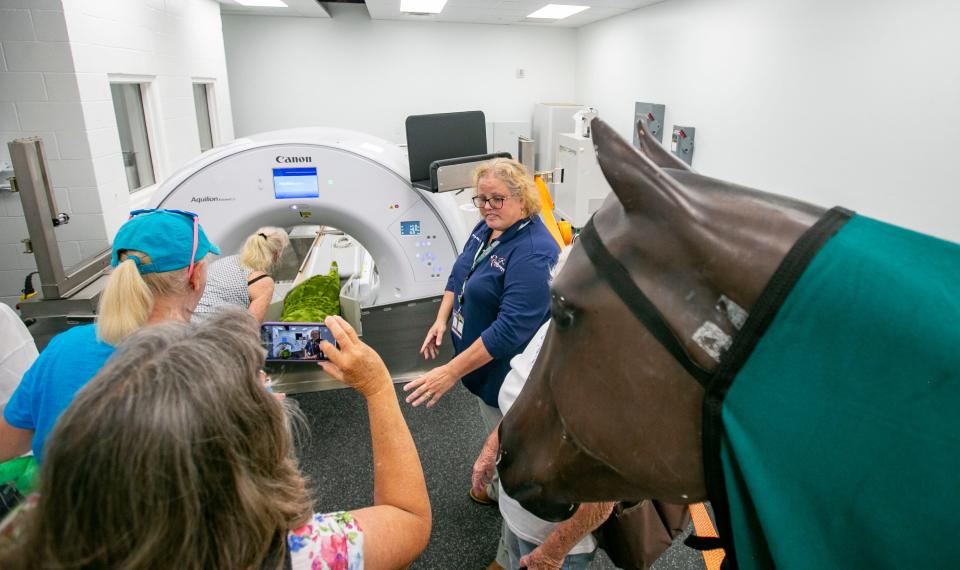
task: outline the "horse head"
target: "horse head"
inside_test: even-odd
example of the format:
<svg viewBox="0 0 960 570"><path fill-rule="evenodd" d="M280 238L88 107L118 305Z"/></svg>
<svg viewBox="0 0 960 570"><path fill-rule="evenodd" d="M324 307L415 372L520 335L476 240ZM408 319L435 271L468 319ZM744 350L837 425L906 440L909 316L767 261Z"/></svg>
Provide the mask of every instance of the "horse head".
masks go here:
<svg viewBox="0 0 960 570"><path fill-rule="evenodd" d="M818 207L699 175L664 149L639 125L640 153L597 118L591 128L601 168L613 191L572 249L568 261L552 285L552 324L537 362L520 397L502 422L499 473L507 492L541 518L563 520L582 501L658 499L676 504L706 499L701 442L702 380L712 371L791 245L825 212ZM609 274L617 273L644 296L655 325L638 320ZM618 269L597 260L602 251Z"/></svg>

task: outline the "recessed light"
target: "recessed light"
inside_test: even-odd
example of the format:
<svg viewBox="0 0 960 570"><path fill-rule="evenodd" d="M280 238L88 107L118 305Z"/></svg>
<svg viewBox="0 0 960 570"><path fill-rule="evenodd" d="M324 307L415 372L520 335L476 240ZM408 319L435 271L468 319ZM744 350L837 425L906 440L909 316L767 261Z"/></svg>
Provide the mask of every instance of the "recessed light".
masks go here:
<svg viewBox="0 0 960 570"><path fill-rule="evenodd" d="M282 0L234 0L241 5L251 7L281 7L285 8L289 6Z"/></svg>
<svg viewBox="0 0 960 570"><path fill-rule="evenodd" d="M529 15L528 18L543 19L563 19L591 8L589 6L554 4L549 4Z"/></svg>
<svg viewBox="0 0 960 570"><path fill-rule="evenodd" d="M447 0L401 0L400 5L400 10L405 13L426 14L436 14L441 12L446 4Z"/></svg>

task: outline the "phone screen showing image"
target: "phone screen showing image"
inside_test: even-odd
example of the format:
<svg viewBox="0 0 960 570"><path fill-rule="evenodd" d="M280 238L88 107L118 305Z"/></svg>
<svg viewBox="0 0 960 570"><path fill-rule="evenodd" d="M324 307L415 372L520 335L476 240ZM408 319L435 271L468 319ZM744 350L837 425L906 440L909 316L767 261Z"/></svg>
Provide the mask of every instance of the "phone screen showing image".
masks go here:
<svg viewBox="0 0 960 570"><path fill-rule="evenodd" d="M289 323L270 322L261 324L261 341L267 352L266 360L270 362L306 361L327 360L320 347L321 341L325 340L336 346L336 341L328 328L320 323Z"/></svg>

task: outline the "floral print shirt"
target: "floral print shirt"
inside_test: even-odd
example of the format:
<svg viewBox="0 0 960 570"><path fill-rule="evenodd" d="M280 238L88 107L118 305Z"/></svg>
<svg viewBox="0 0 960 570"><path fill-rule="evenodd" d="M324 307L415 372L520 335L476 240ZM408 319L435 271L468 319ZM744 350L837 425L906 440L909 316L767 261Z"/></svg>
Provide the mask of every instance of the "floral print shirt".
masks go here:
<svg viewBox="0 0 960 570"><path fill-rule="evenodd" d="M358 523L348 512L316 514L302 527L288 533L288 548L292 570L362 570L364 566L363 561L363 532Z"/></svg>

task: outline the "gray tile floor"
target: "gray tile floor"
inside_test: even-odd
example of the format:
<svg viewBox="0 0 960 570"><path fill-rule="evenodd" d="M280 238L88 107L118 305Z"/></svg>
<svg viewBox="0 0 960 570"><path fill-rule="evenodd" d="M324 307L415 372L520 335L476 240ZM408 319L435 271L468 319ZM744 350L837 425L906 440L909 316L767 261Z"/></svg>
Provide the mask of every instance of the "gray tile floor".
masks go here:
<svg viewBox="0 0 960 570"><path fill-rule="evenodd" d="M434 409L412 408L401 401L401 406L419 450L432 503L434 526L430 543L420 558L412 565L411 569L484 569L495 555L501 521L497 508L478 505L469 500L470 473L484 434L474 397L459 385L444 397ZM316 494L317 511L347 510L372 504L372 460L366 411L362 398L352 390L342 389L292 395L308 420L310 433L301 435L298 445L303 470L310 475ZM653 567L658 570L704 568L698 553L675 543ZM616 568L602 552L593 565L596 570Z"/></svg>

